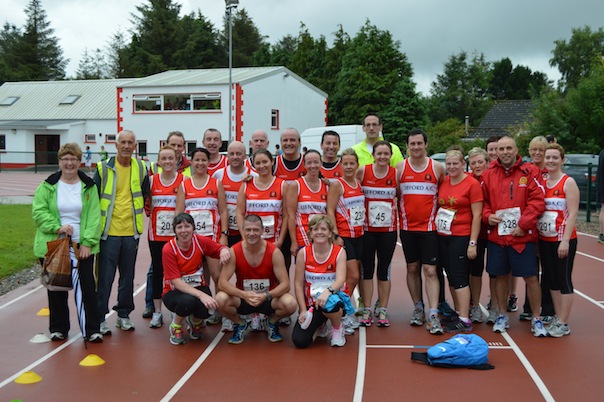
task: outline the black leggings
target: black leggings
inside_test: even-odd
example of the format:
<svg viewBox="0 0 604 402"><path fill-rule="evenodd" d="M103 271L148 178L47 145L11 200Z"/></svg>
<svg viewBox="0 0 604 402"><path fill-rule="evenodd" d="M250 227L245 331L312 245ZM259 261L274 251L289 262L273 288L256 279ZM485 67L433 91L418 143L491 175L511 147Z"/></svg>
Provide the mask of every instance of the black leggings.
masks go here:
<svg viewBox="0 0 604 402"><path fill-rule="evenodd" d="M467 256L467 250L469 242L469 236L445 236L439 235L439 259L444 267L448 277L449 285L456 289L460 289L469 286L469 277L470 271L469 264L469 260Z"/></svg>
<svg viewBox="0 0 604 402"><path fill-rule="evenodd" d="M176 290L171 290L163 296L163 302L170 311L181 317L185 317L192 315L199 319L207 319L210 315L208 310L198 297ZM199 287L198 289L211 296L211 293L209 287Z"/></svg>
<svg viewBox="0 0 604 402"><path fill-rule="evenodd" d="M560 242L552 242L540 241L539 246L542 270L542 279L549 287L549 289L559 291L563 294L572 294L574 291L571 276L577 248L577 239L571 239L569 242L569 251L567 257L562 259L559 258L557 252Z"/></svg>
<svg viewBox="0 0 604 402"><path fill-rule="evenodd" d="M323 325L328 319L323 313L323 309L319 308L315 309L313 315L311 322L308 328L304 330L302 329L298 320L297 319L292 332L292 340L294 344L297 348L305 348L311 345L313 341L313 337L317 329ZM338 305L334 310L329 313L333 313L342 310Z"/></svg>
<svg viewBox="0 0 604 402"><path fill-rule="evenodd" d="M391 232L365 232L363 239L362 274L364 280L369 280L373 279L375 268L375 259L376 253L378 262L377 271L378 280L385 281L390 280L390 267L393 255L396 246L397 234L396 230Z"/></svg>
<svg viewBox="0 0 604 402"><path fill-rule="evenodd" d="M153 271L152 272L152 287L153 299L161 299L161 295L163 290L163 273L162 252L164 245L168 242L153 241L149 241L149 247L152 260Z"/></svg>

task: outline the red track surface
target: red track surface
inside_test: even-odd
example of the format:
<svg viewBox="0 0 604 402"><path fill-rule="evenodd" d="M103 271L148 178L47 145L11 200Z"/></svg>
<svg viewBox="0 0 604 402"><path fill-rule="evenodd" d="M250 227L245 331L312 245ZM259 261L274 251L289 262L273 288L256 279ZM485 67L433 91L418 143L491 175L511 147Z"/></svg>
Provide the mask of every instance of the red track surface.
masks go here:
<svg viewBox="0 0 604 402"><path fill-rule="evenodd" d="M144 305L144 283L150 260L145 237L141 242L135 282L137 308L132 315L137 330L130 332L115 331L101 344L89 344L85 350L74 315L69 340L62 343L31 343L30 339L38 333L47 332L48 318L35 315L46 304L46 291L35 282L0 297L1 342L0 347L0 400L47 401L96 400L184 400L237 401L241 400L336 401L464 400L515 401L553 400L562 401L600 400L604 385L602 378L603 349L600 345L604 326L604 289L602 277L604 270L604 248L593 237L581 235L575 265L574 280L576 295L570 321L572 335L558 339L532 337L529 323L517 321L518 313L511 313L511 327L507 334L495 334L487 324L475 324L475 333L483 337L491 347L489 360L497 369L488 371L434 368L410 362L410 354L414 347L421 350L451 336L432 336L423 328L408 326L412 305L405 283L404 260L401 247L397 248L392 265L393 285L389 308L391 327L361 329L348 338L345 348L333 348L324 340L319 340L307 350L296 350L291 343L291 328L282 328L284 343L270 344L264 332L250 334L241 345L228 345L227 334L220 334L217 327L207 327L204 340L187 342L183 347L169 345L167 327L152 330L141 316ZM14 379L24 371L33 371L42 377L42 382L26 385L14 383ZM97 367L80 367L79 362L93 352L107 362ZM487 278L485 274L482 303L488 300ZM107 318L111 326L115 324L115 314ZM5 174L0 174L0 188L5 182Z"/></svg>

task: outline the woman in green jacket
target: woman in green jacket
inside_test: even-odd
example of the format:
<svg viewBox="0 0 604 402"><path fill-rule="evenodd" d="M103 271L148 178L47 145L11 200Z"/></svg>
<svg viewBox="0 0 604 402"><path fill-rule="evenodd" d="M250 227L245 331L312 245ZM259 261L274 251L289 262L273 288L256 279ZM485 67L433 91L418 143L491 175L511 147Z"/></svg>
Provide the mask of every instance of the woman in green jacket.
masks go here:
<svg viewBox="0 0 604 402"><path fill-rule="evenodd" d="M102 342L103 338L99 330L99 317L97 311L97 299L95 282L93 273L94 255L99 252L100 229L100 212L98 191L93 180L79 170L82 156L81 148L75 143L69 143L62 146L58 153L60 171L49 176L37 189L32 203L32 216L37 227L34 244L34 254L42 260L47 251L47 242L70 234L73 241L79 245L79 251L77 257L79 261L79 273L85 316L84 338L92 342ZM50 315L50 331L52 340L59 341L66 339L70 328L67 291L48 291Z"/></svg>

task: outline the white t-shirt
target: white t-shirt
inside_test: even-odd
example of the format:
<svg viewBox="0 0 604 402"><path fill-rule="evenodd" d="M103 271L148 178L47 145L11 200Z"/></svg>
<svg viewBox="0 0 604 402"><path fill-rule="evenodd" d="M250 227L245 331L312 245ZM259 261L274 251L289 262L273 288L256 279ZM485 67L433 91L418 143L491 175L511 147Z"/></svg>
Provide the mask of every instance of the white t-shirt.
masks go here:
<svg viewBox="0 0 604 402"><path fill-rule="evenodd" d="M72 237L72 241L79 243L80 239L80 224L82 208L82 185L80 181L74 184L69 184L59 180L58 184L57 201L61 225L71 225L74 230Z"/></svg>

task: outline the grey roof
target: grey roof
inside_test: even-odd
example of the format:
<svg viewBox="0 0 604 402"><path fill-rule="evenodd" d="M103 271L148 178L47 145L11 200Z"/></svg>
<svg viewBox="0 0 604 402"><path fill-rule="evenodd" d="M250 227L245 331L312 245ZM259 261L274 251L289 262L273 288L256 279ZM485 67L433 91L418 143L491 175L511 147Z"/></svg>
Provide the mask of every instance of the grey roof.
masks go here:
<svg viewBox="0 0 604 402"><path fill-rule="evenodd" d="M484 139L496 135L501 136L510 134L510 129L516 130L526 122L530 122L532 118L531 114L535 107L531 100L505 100L501 101L497 101L485 116L479 125L470 135L470 137Z"/></svg>
<svg viewBox="0 0 604 402"><path fill-rule="evenodd" d="M179 70L170 70L143 78L121 85L122 88L137 87L183 86L200 85L228 85L229 81L229 68L220 68L218 69L201 69ZM325 92L314 86L285 67L279 66L274 66L270 67L245 67L232 69L232 83L245 84L277 74L285 74L303 83L324 96L328 96Z"/></svg>
<svg viewBox="0 0 604 402"><path fill-rule="evenodd" d="M117 87L133 80L134 79L109 79L106 80L41 81L21 82L8 82L0 86L0 102L9 97L19 97L19 99L10 106L0 106L0 121L21 120L75 120L98 119L117 119ZM81 97L72 104L59 105L68 95L77 95Z"/></svg>
<svg viewBox="0 0 604 402"><path fill-rule="evenodd" d="M9 121L0 121L0 127L14 128L27 129L63 129L68 126L73 124L82 122L84 120L13 120Z"/></svg>

